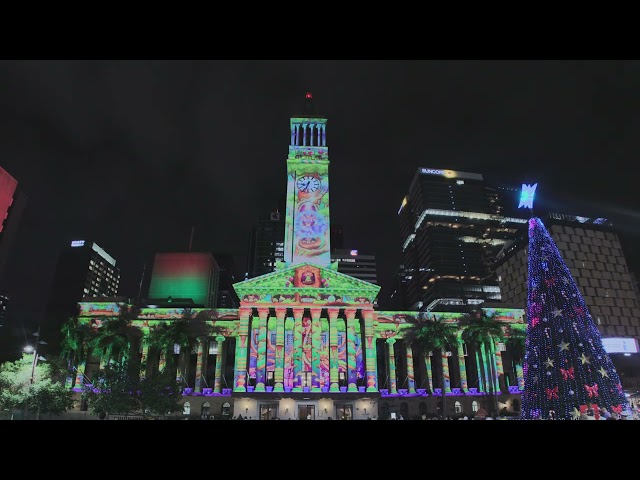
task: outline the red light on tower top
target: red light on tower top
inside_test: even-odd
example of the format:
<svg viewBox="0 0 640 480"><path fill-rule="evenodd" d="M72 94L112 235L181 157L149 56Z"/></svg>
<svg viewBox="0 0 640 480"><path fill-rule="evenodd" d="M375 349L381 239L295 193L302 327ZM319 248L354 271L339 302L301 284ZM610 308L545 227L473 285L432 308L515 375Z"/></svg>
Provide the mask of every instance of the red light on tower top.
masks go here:
<svg viewBox="0 0 640 480"><path fill-rule="evenodd" d="M306 92L305 98L310 99L312 99L312 95L309 91L307 94Z"/></svg>

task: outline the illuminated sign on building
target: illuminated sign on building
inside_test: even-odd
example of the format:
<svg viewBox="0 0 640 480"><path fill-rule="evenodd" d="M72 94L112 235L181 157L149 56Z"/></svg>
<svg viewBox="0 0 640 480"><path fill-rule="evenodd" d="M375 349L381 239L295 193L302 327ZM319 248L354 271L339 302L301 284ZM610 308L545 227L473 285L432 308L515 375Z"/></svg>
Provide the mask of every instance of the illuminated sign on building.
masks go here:
<svg viewBox="0 0 640 480"><path fill-rule="evenodd" d="M358 254L358 250L351 250L350 253L351 256L357 256Z"/></svg>
<svg viewBox="0 0 640 480"><path fill-rule="evenodd" d="M604 348L607 353L638 353L639 351L637 338L627 337L602 337L602 343Z"/></svg>
<svg viewBox="0 0 640 480"><path fill-rule="evenodd" d="M424 167L419 169L420 174L432 175L436 175L443 176L447 178L463 178L477 180L483 181L482 175L473 173L454 171L452 170L442 169L424 168Z"/></svg>
<svg viewBox="0 0 640 480"><path fill-rule="evenodd" d="M75 240L71 242L71 247L80 247L84 246L85 242L84 240Z"/></svg>

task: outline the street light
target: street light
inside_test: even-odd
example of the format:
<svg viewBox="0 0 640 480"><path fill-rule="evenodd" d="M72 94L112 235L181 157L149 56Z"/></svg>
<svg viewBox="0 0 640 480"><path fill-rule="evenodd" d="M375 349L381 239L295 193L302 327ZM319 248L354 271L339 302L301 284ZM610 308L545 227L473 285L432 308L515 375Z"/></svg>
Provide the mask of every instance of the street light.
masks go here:
<svg viewBox="0 0 640 480"><path fill-rule="evenodd" d="M32 335L37 337L35 344L35 347L30 345L25 346L23 350L27 353L33 352L33 357L31 373L30 380L30 386L34 384L35 373L38 360L43 361L47 360L42 356L37 354L38 345L45 345L48 343L40 339L40 327L38 327L38 331ZM29 402L25 401L25 405L24 418L26 421L28 412L28 403Z"/></svg>

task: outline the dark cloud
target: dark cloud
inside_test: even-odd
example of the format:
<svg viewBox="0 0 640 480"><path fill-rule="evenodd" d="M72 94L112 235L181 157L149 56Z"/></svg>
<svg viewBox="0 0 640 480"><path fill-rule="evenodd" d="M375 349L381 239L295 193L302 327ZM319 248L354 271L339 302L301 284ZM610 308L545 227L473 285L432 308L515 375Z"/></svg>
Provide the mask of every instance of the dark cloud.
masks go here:
<svg viewBox="0 0 640 480"><path fill-rule="evenodd" d="M57 253L75 235L91 237L117 259L123 275L123 294L135 297L143 264L158 250L187 248L192 225L196 226L194 248L235 254L242 271L250 228L259 214L275 209L286 188L286 158L289 139L289 117L302 111L304 92L313 91L317 111L327 116L331 183L332 222L343 224L347 246L372 251L377 255L383 289L389 286L392 272L399 261L400 242L396 212L417 168L423 166L478 172L515 182L538 181L541 197L562 207L576 206L575 213L615 217L625 229L636 229L640 205L632 173L640 141L638 80L639 61L233 61L76 61L0 61L0 164L20 182L30 199L10 267L11 283L7 288L16 301L15 314L32 323L39 321L42 295L48 290Z"/></svg>

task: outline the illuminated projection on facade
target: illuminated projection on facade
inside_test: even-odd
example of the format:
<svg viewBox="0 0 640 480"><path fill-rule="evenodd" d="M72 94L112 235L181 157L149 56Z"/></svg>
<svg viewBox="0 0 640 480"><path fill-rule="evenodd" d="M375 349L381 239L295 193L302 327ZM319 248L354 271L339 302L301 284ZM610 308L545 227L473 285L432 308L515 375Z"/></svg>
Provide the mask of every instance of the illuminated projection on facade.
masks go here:
<svg viewBox="0 0 640 480"><path fill-rule="evenodd" d="M326 119L318 117L290 119L291 135L291 143L287 160L287 195L284 262L289 263L309 262L325 266L330 264L330 247L329 202L328 149L326 145Z"/></svg>

